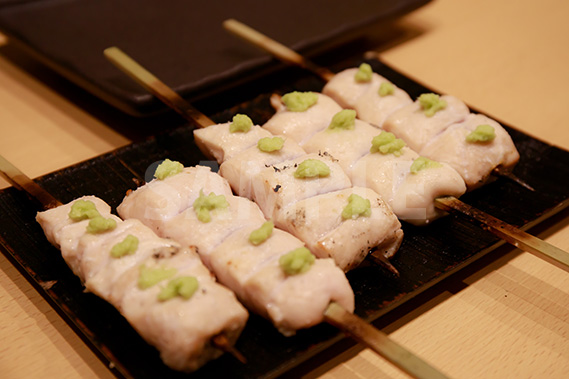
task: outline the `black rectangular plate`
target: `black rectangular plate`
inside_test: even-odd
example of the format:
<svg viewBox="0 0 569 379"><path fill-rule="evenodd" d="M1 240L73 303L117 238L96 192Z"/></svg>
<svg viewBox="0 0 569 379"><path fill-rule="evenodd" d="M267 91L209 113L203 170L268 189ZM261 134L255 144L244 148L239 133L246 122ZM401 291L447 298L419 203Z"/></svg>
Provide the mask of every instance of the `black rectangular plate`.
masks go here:
<svg viewBox="0 0 569 379"><path fill-rule="evenodd" d="M288 338L282 336L265 320L253 315L236 346L250 361L245 365L226 355L190 375L174 372L162 364L155 349L145 343L114 308L92 294L84 293L80 280L71 273L57 250L49 244L34 218L39 206L12 187L0 192L0 241L3 252L100 357L117 376L144 378L167 377L231 377L235 378L273 377L284 373L342 339L344 335L328 325L321 325ZM405 238L400 250L392 261L402 275L396 279L371 260L367 260L358 268L349 273L348 277L356 295L356 314L369 321L379 318L473 261L483 256L501 244L497 238L460 217L452 215L423 228L403 224ZM514 172L537 190L532 192L504 179L500 179L464 196L463 200L513 225L527 227L541 221L567 206L569 195L569 152L547 144L507 126L522 157ZM191 128L187 125L37 179L39 184L64 203L83 195L97 195L115 207L121 202L127 189L136 187L133 177L144 178L146 170L151 164L165 158L181 161L187 166L202 163L204 158L194 143ZM217 122L224 122L236 113L247 113L260 125L273 114L268 101L272 91L283 93L293 90L320 90L323 84L320 80L303 74L293 84L277 86L253 99L210 116ZM368 60L376 72L386 77L415 97L430 90L376 60ZM350 66L361 62L351 61Z"/></svg>
<svg viewBox="0 0 569 379"><path fill-rule="evenodd" d="M284 2L245 0L236 1L140 0L117 1L113 0L0 0L0 28L13 42L62 75L112 105L130 114L140 116L156 114L166 109L164 105L148 94L105 59L102 53L106 47L118 46L163 80L185 98L194 101L222 91L230 87L264 75L281 66L268 55L236 38L223 29L222 21L228 18L235 18L310 56L339 45L364 33L370 26L386 22L424 5L430 0L353 0L348 2L339 0L291 0Z"/></svg>

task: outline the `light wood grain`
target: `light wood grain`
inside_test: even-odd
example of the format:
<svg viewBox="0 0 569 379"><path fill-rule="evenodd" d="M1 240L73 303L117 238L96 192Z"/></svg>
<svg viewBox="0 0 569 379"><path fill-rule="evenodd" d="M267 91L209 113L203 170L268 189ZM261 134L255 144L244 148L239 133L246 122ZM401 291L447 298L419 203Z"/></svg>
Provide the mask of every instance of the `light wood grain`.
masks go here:
<svg viewBox="0 0 569 379"><path fill-rule="evenodd" d="M523 1L503 0L436 0L425 7L403 18L398 25L415 36L399 44L393 43L376 47L384 61L439 91L460 97L470 105L548 142L569 149L569 127L565 103L569 86L569 2L561 0ZM569 370L569 274L529 254L513 248L503 247L499 258L478 269L444 282L449 287L383 329L396 341L453 377L468 378L565 378ZM0 152L28 175L35 177L101 154L129 143L127 138L108 125L104 107L90 113L78 106L65 79L51 78L44 84L49 73L30 65L23 69L4 56L0 48ZM2 378L96 378L112 377L108 370L7 260L0 255L0 370ZM405 377L399 371L368 350L355 347L313 368L307 377L340 378L368 378ZM569 212L564 212L532 231L555 246L569 251Z"/></svg>

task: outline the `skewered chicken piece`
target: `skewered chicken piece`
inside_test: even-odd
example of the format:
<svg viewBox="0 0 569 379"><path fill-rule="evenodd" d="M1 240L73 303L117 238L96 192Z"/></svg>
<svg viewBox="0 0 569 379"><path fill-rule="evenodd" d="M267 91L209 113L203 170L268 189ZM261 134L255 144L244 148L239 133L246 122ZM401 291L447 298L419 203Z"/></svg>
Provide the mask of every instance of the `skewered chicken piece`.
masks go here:
<svg viewBox="0 0 569 379"><path fill-rule="evenodd" d="M368 72L358 76L360 69L356 68L349 68L333 76L326 84L321 92L334 100L343 108L355 109L359 119L363 120L379 127L381 127L388 115L401 108L413 102L409 95L403 90L393 85L390 81L376 73Z"/></svg>
<svg viewBox="0 0 569 379"><path fill-rule="evenodd" d="M219 124L206 129L200 134L201 139L195 141L200 149L207 157L212 158L219 162L222 162L230 158L237 153L257 144L259 139L267 137L272 137L271 133L266 131L257 125L253 125L251 130L246 133L230 132L231 122Z"/></svg>
<svg viewBox="0 0 569 379"><path fill-rule="evenodd" d="M217 176L211 176L208 168L201 166L195 168L186 168L177 175L171 177L168 181L156 180L146 184L144 191L136 190L129 194L130 202L123 202L118 209L119 213L129 214L130 218L144 219L146 224L158 234L160 226L166 221L179 214L184 210L190 207L199 196L199 191L194 190L197 186L206 193L212 192L225 195L232 195L231 190L226 181Z"/></svg>
<svg viewBox="0 0 569 379"><path fill-rule="evenodd" d="M247 312L237 300L232 292L216 283L214 278L201 262L194 248L182 246L174 241L157 237L150 229L135 219L123 221L110 213L110 206L94 196L86 196L61 206L37 213L37 218L49 241L61 250L63 257L74 273L80 277L87 291L92 292L114 305L148 343L157 348L164 363L174 369L188 372L196 370L204 364L222 354L212 341L217 335L224 335L230 344L234 344L242 330L248 317Z"/></svg>
<svg viewBox="0 0 569 379"><path fill-rule="evenodd" d="M220 175L227 180L234 192L245 198L253 199L253 179L264 169L280 163L284 161L291 160L306 155L306 152L292 139L281 136L271 136L264 140L267 144L275 143L279 144L282 140L282 146L279 150L265 151L260 150L257 144L236 154L232 157L223 161L219 168Z"/></svg>
<svg viewBox="0 0 569 379"><path fill-rule="evenodd" d="M218 192L205 193L201 182L192 182L192 178L209 176L209 183L225 181L207 167L197 166L188 168L164 179L156 179L126 196L118 209L119 214L127 220L134 216L146 224L153 225L161 236L171 238L186 246L195 246L202 260L216 275L221 282L231 288L249 308L270 319L283 334L290 335L299 329L311 327L323 321L324 311L331 302L336 302L351 313L354 307L353 293L343 272L329 259L315 259L301 241L284 231L274 230L266 235L266 239L258 243L250 236L262 228L266 221L259 207L250 200L232 195L227 184L219 187ZM155 219L146 217L144 210L150 210L149 216L169 207L164 207L164 197L154 190L158 187L170 187L170 194L177 198L185 195L196 199L187 208L168 218L161 218L158 225ZM282 261L293 252L300 250L303 254L292 266L302 263L303 272L294 272ZM208 199L215 199L216 207L212 206L204 220L200 204ZM175 188L183 188L181 192L175 192ZM181 180L185 182L184 186L179 186ZM153 204L157 209L149 209ZM137 201L145 198L145 202Z"/></svg>
<svg viewBox="0 0 569 379"><path fill-rule="evenodd" d="M445 130L422 147L419 153L434 160L447 163L451 166L461 175L465 182L468 190L474 190L489 181L494 170L498 168L505 174L511 171L519 160L520 156L511 138L504 128L497 122L486 116L479 114L469 114L463 121L452 124ZM481 131L480 127L488 129L488 135Z"/></svg>
<svg viewBox="0 0 569 379"><path fill-rule="evenodd" d="M279 216L296 202L334 191L348 188L352 185L348 177L334 158L323 154L307 154L294 159L281 162L265 168L252 178L253 198L268 219L272 219L278 224ZM308 163L322 167L327 172L314 174L310 172L307 176L300 176L299 171Z"/></svg>
<svg viewBox="0 0 569 379"><path fill-rule="evenodd" d="M469 109L463 102L454 96L445 95L439 98L434 97L441 104L446 104L445 107L431 113L425 114L425 108L420 100L418 100L388 115L381 127L385 130L393 133L398 137L402 139L408 144L410 148L419 153L424 145L440 134L450 125L464 120L469 115Z"/></svg>
<svg viewBox="0 0 569 379"><path fill-rule="evenodd" d="M268 131L274 135L281 135L292 138L301 146L314 134L329 125L329 114L335 114L343 109L333 100L330 97L315 93L312 100L313 105L306 108L306 104L294 104L296 93L291 93L289 106L295 109L305 109L305 111L289 111L282 105L273 102L273 106L278 107L278 112L268 121L263 125L263 129Z"/></svg>
<svg viewBox="0 0 569 379"><path fill-rule="evenodd" d="M374 249L382 254L387 258L391 258L397 251L403 238L403 232L397 219L376 192L367 188L359 187L351 187L298 201L280 213L275 223L305 241L310 249L319 257L333 257L339 267L347 271L354 268L367 257L370 250ZM369 207L363 212L369 212L367 216L354 218L346 210L346 204L351 205L354 199L360 199L364 201L369 201ZM360 205L353 205L354 209ZM320 237L314 240L315 235Z"/></svg>

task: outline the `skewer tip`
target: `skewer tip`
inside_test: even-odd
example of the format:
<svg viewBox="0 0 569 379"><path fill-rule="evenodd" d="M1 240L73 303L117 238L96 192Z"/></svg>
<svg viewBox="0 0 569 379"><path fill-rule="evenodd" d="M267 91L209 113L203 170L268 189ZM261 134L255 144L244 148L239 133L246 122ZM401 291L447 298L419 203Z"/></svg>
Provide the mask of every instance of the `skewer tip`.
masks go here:
<svg viewBox="0 0 569 379"><path fill-rule="evenodd" d="M216 124L210 119L196 109L187 101L153 74L117 47L113 46L103 50L104 56L113 64L150 93L152 94L191 123L195 124L201 128Z"/></svg>
<svg viewBox="0 0 569 379"><path fill-rule="evenodd" d="M25 192L40 203L44 209L49 209L61 205L61 202L54 197L48 192L41 187L6 159L0 155L0 176L4 177L6 180L16 188Z"/></svg>
<svg viewBox="0 0 569 379"><path fill-rule="evenodd" d="M496 167L493 171L493 174L499 177L502 177L510 180L535 193L535 189L530 185L526 182L517 176L515 175L510 171L505 170L500 167Z"/></svg>
<svg viewBox="0 0 569 379"><path fill-rule="evenodd" d="M373 260L377 263L383 267L396 277L398 278L400 277L400 273L397 269L381 251L375 250L370 254Z"/></svg>
<svg viewBox="0 0 569 379"><path fill-rule="evenodd" d="M225 334L219 334L214 336L212 340L213 345L217 348L225 352L230 354L243 364L247 364L247 360L244 355L235 348L229 341Z"/></svg>

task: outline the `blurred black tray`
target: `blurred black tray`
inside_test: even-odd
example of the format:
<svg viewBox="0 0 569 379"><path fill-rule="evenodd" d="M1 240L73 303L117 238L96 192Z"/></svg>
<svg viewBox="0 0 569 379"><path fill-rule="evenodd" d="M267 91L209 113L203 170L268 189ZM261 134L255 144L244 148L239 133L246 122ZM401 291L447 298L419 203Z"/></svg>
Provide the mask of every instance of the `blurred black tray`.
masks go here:
<svg viewBox="0 0 569 379"><path fill-rule="evenodd" d="M284 2L245 0L205 1L171 0L0 0L0 29L18 46L65 77L112 105L132 115L144 116L158 113L165 109L164 105L148 94L105 60L101 52L108 47L117 45L162 79L184 97L192 101L212 95L244 82L263 76L279 67L279 63L257 49L244 43L224 30L221 24L226 18L236 18L260 30L307 55L313 55L341 44L365 32L368 27L396 18L421 6L430 0L354 0L350 1L330 0L291 0Z"/></svg>
<svg viewBox="0 0 569 379"><path fill-rule="evenodd" d="M0 246L3 252L110 368L118 377L157 378L189 376L170 370L162 364L155 349L145 343L114 308L94 295L84 292L79 280L66 265L59 251L49 244L34 218L39 206L12 187L0 192ZM400 278L394 278L371 260L367 260L358 268L349 273L348 277L356 295L356 314L370 321L387 314L440 281L501 245L502 241L460 217L451 215L423 228L403 224L405 238L400 250L392 261L401 273ZM527 228L563 209L569 204L569 152L544 143L507 126L522 157L514 173L537 189L533 193L503 178L464 196L463 200L511 224ZM136 187L133 177L142 179L151 164L167 157L191 166L203 162L204 157L194 144L191 127L184 126L37 179L38 183L62 201L67 202L82 195L92 194L101 197L114 208L121 202L127 189ZM226 354L188 377L196 378L217 377L247 378L254 377L273 377L283 374L345 337L331 326L323 325L299 332L295 337L284 338L265 320L253 315L236 347L250 360L245 366ZM304 73L293 84L279 85L246 102L209 116L218 122L224 122L237 113L247 113L257 123L263 123L273 114L268 98L272 91L283 93L293 90L321 90L323 82ZM368 60L376 72L386 77L415 97L429 90L376 60ZM357 65L360 61L350 61L349 65Z"/></svg>

